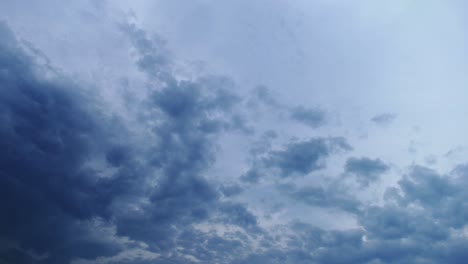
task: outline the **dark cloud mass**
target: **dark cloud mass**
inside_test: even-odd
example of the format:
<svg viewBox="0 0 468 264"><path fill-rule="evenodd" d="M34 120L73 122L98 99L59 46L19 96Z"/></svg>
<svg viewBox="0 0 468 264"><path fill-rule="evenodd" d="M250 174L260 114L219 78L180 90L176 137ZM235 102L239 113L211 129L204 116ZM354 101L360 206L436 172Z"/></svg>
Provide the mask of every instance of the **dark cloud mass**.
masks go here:
<svg viewBox="0 0 468 264"><path fill-rule="evenodd" d="M293 100L296 92L274 92L265 86L248 85L230 77L217 75L215 71L191 69L191 64L171 53L181 47L177 44L197 35L193 53L210 48L207 42L222 42L210 35L219 29L243 32L242 23L258 28L248 20L236 20L236 26L209 20L235 16L210 14L207 2L200 6L198 1L178 7L177 1L157 6L163 10L177 9L190 22L203 11L209 24L217 25L201 32L198 24L189 25L184 22L165 24L157 19L166 35L158 35L138 23L138 12L155 7L143 1L128 13L116 11L110 1L92 1L91 7L71 1L67 20L62 17L66 35L51 17L14 18L1 11L9 19L0 22L0 264L141 264L208 263L231 264L353 264L466 263L468 242L468 165L447 158L428 163L431 168L418 165L421 157L414 154L408 164L400 162L391 151L384 155L378 151L393 147L367 132L368 127L354 129L363 123L349 113L328 113L345 100L334 90L338 83L325 83L314 89L302 100ZM336 46L338 54L349 54L340 46L327 43L342 40L330 32L314 28L307 33L314 35L314 42L327 56L301 56L301 67L307 68L307 57L327 65L335 63L355 65L344 58L327 58L333 53L324 46ZM279 36L285 32L294 40L298 54L302 54L300 34L289 28L289 17L281 17L280 31L263 33L273 42L286 43ZM96 23L94 37L105 29L112 28L92 44L86 42L89 32L83 29L82 35L69 33L84 17L89 24ZM252 10L229 3L229 9L252 12L261 20L266 13L276 15L284 6L277 6L271 10L262 4L262 15L256 13ZM86 57L93 45L115 49L115 61L102 55ZM389 124L397 117L394 113L374 116L371 121L379 126ZM333 102L326 112L307 102L316 97ZM42 28L54 28L36 33L28 25L34 20L47 21ZM60 60L62 54L75 55L83 65L72 65ZM327 70L314 66L314 71L301 71L297 75L316 73L320 84ZM171 31L180 25L191 26L183 31L192 36L184 38ZM25 3L0 5L20 13ZM59 39L67 39L63 50L51 51ZM123 42L110 45L105 37L114 34ZM213 59L220 72L236 72ZM316 20L333 29L335 25L320 15ZM40 40L44 32L50 33L50 44ZM324 86L333 90L333 100L327 97ZM241 41L237 32L230 40L236 45ZM341 69L333 73L333 79L340 79L336 74L344 74ZM125 57L128 65L114 63ZM351 22L345 30L356 30ZM251 43L263 43L256 36ZM334 123L330 116L342 117ZM33 0L35 9L42 6ZM194 55L187 51L179 56ZM311 96L322 91L324 96ZM356 76L352 70L345 75ZM294 20L298 27L302 22Z"/></svg>
<svg viewBox="0 0 468 264"><path fill-rule="evenodd" d="M268 175L276 175L284 178L298 176L304 176L312 172L320 170L326 167L326 159L332 154L349 151L353 148L348 144L344 138L338 137L333 138L313 138L306 140L298 140L292 141L285 145L279 150L271 149L271 145L266 142L262 142L262 144L253 147L251 151L252 156L252 165L241 177L242 181L250 183L257 183Z"/></svg>
<svg viewBox="0 0 468 264"><path fill-rule="evenodd" d="M346 172L354 175L360 184L366 186L370 183L378 180L380 176L391 168L379 159L370 159L365 157L361 158L356 158L352 157L347 159L345 166L345 170Z"/></svg>
<svg viewBox="0 0 468 264"><path fill-rule="evenodd" d="M264 161L265 166L268 168L279 168L281 176L285 177L295 175L304 175L316 170L322 169L325 165L324 159L334 152L351 150L351 148L343 138L331 138L329 139L318 138L297 142L293 142L289 144L282 150L274 150L270 151L269 155Z"/></svg>
<svg viewBox="0 0 468 264"><path fill-rule="evenodd" d="M0 83L1 87L0 102L1 111L0 140L1 149L0 160L0 189L0 208L3 216L0 221L0 234L7 244L3 248L4 262L19 263L40 262L40 256L46 253L48 263L63 263L71 255L94 257L116 253L119 247L101 239L92 232L93 219L109 217L107 210L112 198L99 190L106 184L91 169L87 169L84 165L101 146L95 146L96 142L103 142L104 134L100 130L98 117L92 111L92 100L76 91L75 84L64 78L45 79L40 77L48 73L49 68L36 64L33 58L25 53L5 23L0 23Z"/></svg>
<svg viewBox="0 0 468 264"><path fill-rule="evenodd" d="M1 208L6 216L1 221L1 233L6 245L2 255L3 261L12 262L64 263L74 258L95 258L118 253L122 246L109 239L100 238L97 223L115 227L117 236L124 235L167 250L174 246L170 242L177 232L174 226L185 225L206 219L211 214L211 207L228 208L218 202L219 195L215 188L199 173L213 161L210 136L229 125L229 120L210 118L209 113L215 111L229 111L236 99L223 89L224 80L204 79L194 82L177 82L166 75L164 80L169 85L161 90L155 90L149 102L149 109L162 121L153 128L156 142L146 155L150 168L131 158L133 146L113 145L111 139L118 136L112 129L118 125L102 118L92 98L78 93L75 82L56 76L48 80L40 77L48 68L40 65L22 49L6 25L2 23L1 34L1 103L2 111L1 142L2 149L1 160ZM85 166L94 159L102 158L112 167L119 167L117 173L110 177L102 177L94 170ZM249 214L241 204L235 210L219 209L231 223L244 222L243 217ZM152 178L151 170L158 171L157 185L150 189L143 185ZM137 200L148 199L149 203L142 205ZM250 216L252 222L248 226L255 226L255 216ZM117 130L120 136L126 132ZM160 63L157 59L151 63Z"/></svg>

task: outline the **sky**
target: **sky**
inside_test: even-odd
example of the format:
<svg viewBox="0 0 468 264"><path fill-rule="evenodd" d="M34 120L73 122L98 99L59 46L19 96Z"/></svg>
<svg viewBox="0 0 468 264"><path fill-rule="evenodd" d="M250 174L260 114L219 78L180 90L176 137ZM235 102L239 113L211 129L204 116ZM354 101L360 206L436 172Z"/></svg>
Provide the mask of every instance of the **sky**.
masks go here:
<svg viewBox="0 0 468 264"><path fill-rule="evenodd" d="M168 0L69 0L0 0L0 264L290 264L396 264L466 263L468 242L468 128L466 124L468 89L468 23L467 4L460 0L358 0L354 1L336 0Z"/></svg>

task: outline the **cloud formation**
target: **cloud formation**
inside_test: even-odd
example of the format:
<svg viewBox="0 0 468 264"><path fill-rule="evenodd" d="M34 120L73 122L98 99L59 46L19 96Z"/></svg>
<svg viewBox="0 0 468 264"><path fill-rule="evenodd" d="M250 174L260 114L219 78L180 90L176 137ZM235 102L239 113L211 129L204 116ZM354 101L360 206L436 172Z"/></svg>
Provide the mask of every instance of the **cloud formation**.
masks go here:
<svg viewBox="0 0 468 264"><path fill-rule="evenodd" d="M0 3L0 45L0 256L0 264L96 264L219 263L223 264L292 263L466 263L467 253L467 192L468 166L460 155L443 154L462 143L466 131L460 121L452 128L447 116L457 120L460 104L457 87L465 87L465 79L443 69L463 69L458 46L447 48L443 45L456 39L458 27L446 5L430 3L411 14L412 7L402 1L391 8L373 3L264 2L260 0L231 3L212 1L130 2L72 1L66 6L56 0ZM418 26L425 18L415 14L446 11L427 37ZM407 155L407 142L418 142L418 152ZM411 87L422 85L426 96L423 100L419 88L408 89L407 76L412 76ZM433 111L442 97L453 102ZM444 35L444 43L431 41L431 34ZM49 4L64 12L51 17ZM405 22L404 30L396 25L394 18ZM412 36L423 39L424 50ZM436 86L453 87L442 93ZM441 158L428 163L429 154ZM391 86L391 92L375 88ZM382 128L373 130L372 123Z"/></svg>
<svg viewBox="0 0 468 264"><path fill-rule="evenodd" d="M298 142L291 142L283 150L273 150L269 152L268 156L264 159L264 163L267 168L278 168L282 177L286 177L296 175L305 175L313 171L321 169L325 166L324 159L332 153L343 151L347 151L352 149L345 140L344 138L331 138L327 139L321 138L315 138Z"/></svg>
<svg viewBox="0 0 468 264"><path fill-rule="evenodd" d="M11 256L17 255L22 263L37 262L46 258L48 263L62 263L68 260L70 256L81 256L91 258L118 252L119 246L99 238L99 231L93 232L93 226L98 224L95 219L106 220L109 216L109 207L113 198L104 192L107 179L100 178L95 170L85 167L91 158L98 158L99 152L109 147L106 132L100 128L108 121L100 118L98 109L93 110L94 106L92 98L79 92L75 83L69 79L58 76L46 65L38 65L33 58L22 48L7 25L3 21L0 25L1 72L0 81L3 88L0 96L2 113L1 118L1 179L1 210L7 217L1 219L0 227L2 238L6 239L6 262L16 262L16 258ZM54 77L45 78L49 74ZM110 129L113 124L108 123Z"/></svg>
<svg viewBox="0 0 468 264"><path fill-rule="evenodd" d="M373 182L377 181L382 174L388 171L390 167L379 159L372 159L364 157L359 158L352 157L347 159L345 166L345 172L354 175L356 179L361 185L366 186Z"/></svg>
<svg viewBox="0 0 468 264"><path fill-rule="evenodd" d="M371 121L378 125L387 125L394 121L396 119L397 115L392 113L383 113L385 114L380 114L375 116L371 118Z"/></svg>
<svg viewBox="0 0 468 264"><path fill-rule="evenodd" d="M316 109L308 109L301 106L294 108L291 111L291 117L292 119L305 124L313 128L316 128L321 126L325 124L326 120L325 114L323 111Z"/></svg>

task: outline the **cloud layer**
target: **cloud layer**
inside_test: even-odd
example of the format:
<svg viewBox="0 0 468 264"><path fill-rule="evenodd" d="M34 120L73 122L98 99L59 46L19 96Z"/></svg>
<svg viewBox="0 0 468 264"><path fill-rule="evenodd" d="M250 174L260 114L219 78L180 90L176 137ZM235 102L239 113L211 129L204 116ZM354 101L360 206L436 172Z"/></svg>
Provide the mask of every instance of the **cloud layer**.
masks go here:
<svg viewBox="0 0 468 264"><path fill-rule="evenodd" d="M265 263L465 263L468 238L466 233L468 166L459 156L445 154L454 149L463 151L463 143L456 132L439 139L438 125L425 118L429 113L424 103L407 109L405 100L382 88L386 95L377 97L373 89L399 84L405 75L390 77L379 71L380 67L395 74L394 66L405 61L405 52L394 46L400 39L396 18L408 19L411 30L419 31L418 24L405 15L414 7L399 1L389 9L376 4L316 3L256 0L231 4L197 0L189 4L139 1L132 4L106 1L70 1L70 9L52 0L65 13L52 18L44 4L34 1L37 13L21 19L16 15L29 13L26 2L0 4L0 24L0 234L0 264L105 264L200 263L250 264ZM454 13L447 5L421 3L427 12L446 11L440 16ZM440 27L449 29L450 42L459 34L449 21ZM375 27L388 30L388 36L371 37ZM239 49L224 41L223 35L244 44ZM151 18L147 14L147 9L167 14ZM371 41L373 47L353 41L362 37ZM392 59L378 55L385 50L396 53ZM440 122L448 122L435 111L431 117ZM329 33L316 26L318 22L328 24ZM431 86L426 93L435 97L439 91ZM420 99L418 91L406 94L413 99ZM441 61L442 51L429 57ZM167 13L174 15L174 24L168 23ZM373 11L383 12L383 17L373 17ZM457 65L456 61L445 61L447 67ZM204 13L207 22L193 14ZM458 94L455 88L444 99ZM273 52L288 47L286 54ZM49 32L49 41L39 32ZM368 71L372 78L364 79Z"/></svg>

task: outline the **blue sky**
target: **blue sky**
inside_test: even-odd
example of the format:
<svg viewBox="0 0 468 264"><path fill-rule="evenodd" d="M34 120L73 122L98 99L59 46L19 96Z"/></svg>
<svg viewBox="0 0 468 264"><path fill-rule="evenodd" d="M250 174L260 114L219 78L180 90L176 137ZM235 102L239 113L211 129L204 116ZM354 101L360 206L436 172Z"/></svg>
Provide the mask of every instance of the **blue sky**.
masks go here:
<svg viewBox="0 0 468 264"><path fill-rule="evenodd" d="M464 263L468 241L468 186L466 105L468 60L466 4L462 1L422 1L256 0L226 1L204 0L69 1L0 1L0 258L0 264L102 264L217 263L221 264L296 263Z"/></svg>

